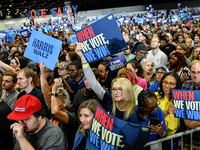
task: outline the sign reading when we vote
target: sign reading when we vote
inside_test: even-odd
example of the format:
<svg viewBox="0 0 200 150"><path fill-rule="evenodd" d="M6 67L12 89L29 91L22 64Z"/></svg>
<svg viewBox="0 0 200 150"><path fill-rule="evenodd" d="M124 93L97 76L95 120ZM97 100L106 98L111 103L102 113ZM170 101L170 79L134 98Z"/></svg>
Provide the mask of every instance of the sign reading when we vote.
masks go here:
<svg viewBox="0 0 200 150"><path fill-rule="evenodd" d="M113 14L111 14L84 28L77 32L76 35L79 43L82 43L84 47L82 50L83 54L89 63L93 62L120 52L128 49L123 37L116 22L115 18Z"/></svg>
<svg viewBox="0 0 200 150"><path fill-rule="evenodd" d="M113 117L109 115L98 105L97 105L93 118L92 123L90 128L89 139L90 145L89 149L96 150L121 150L119 149L130 150L134 149L137 150L142 150L144 145L148 142L149 138L149 135L150 131L148 127L146 127L121 120L117 118Z"/></svg>
<svg viewBox="0 0 200 150"><path fill-rule="evenodd" d="M191 120L200 121L200 99L199 94L200 96L200 91L198 90L173 90L172 93L173 104L176 108L174 116L177 118L186 119Z"/></svg>
<svg viewBox="0 0 200 150"><path fill-rule="evenodd" d="M39 32L40 31L32 30L31 36L29 41L28 45L24 54L24 56L36 62L41 63L43 59L44 63L45 64L43 65L52 70L54 70L55 65L59 55L62 43L63 42L54 38Z"/></svg>

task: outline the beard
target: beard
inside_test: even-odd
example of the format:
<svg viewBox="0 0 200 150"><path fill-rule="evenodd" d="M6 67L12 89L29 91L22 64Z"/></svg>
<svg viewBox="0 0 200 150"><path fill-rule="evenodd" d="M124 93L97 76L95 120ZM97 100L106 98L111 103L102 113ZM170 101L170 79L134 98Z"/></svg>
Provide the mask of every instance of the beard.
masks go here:
<svg viewBox="0 0 200 150"><path fill-rule="evenodd" d="M34 133L39 129L40 125L38 121L36 121L32 126L32 128L30 129L26 127L24 127L24 132L27 133L33 134Z"/></svg>
<svg viewBox="0 0 200 150"><path fill-rule="evenodd" d="M160 47L162 46L158 47L161 49L159 50L165 51L166 47L167 46L164 46Z"/></svg>
<svg viewBox="0 0 200 150"><path fill-rule="evenodd" d="M146 57L142 56L144 55L139 54L139 60L141 60Z"/></svg>

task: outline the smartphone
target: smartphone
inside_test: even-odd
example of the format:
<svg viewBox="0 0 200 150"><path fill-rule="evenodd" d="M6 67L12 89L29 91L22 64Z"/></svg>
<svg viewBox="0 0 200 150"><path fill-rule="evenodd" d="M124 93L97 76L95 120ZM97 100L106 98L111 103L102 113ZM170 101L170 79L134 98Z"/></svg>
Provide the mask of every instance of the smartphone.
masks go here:
<svg viewBox="0 0 200 150"><path fill-rule="evenodd" d="M157 125L160 123L160 119L156 118L152 118L150 122L150 125L156 126Z"/></svg>

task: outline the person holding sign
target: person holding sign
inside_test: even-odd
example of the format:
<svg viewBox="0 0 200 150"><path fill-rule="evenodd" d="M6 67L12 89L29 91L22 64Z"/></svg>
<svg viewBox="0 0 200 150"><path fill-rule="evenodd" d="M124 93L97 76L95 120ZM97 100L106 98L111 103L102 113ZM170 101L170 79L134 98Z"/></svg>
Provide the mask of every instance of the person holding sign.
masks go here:
<svg viewBox="0 0 200 150"><path fill-rule="evenodd" d="M160 89L160 91L155 93L157 97L158 101L160 101L160 105L159 106L162 110L164 114L165 120L167 127L167 136L174 134L177 132L180 126L180 120L179 118L175 118L174 115L176 107L173 105L172 98L172 89L181 89L181 81L179 75L178 75L174 72L169 72L165 73L161 80ZM173 145L175 149L178 147L178 139L175 139Z"/></svg>
<svg viewBox="0 0 200 150"><path fill-rule="evenodd" d="M91 150L90 145L92 145L92 143L88 141L91 140L88 138L91 124L92 124L93 117L97 104L99 104L100 105L98 101L94 99L90 99L88 100L83 102L79 107L78 114L78 118L80 121L80 126L76 133L74 143L73 149L71 150L84 150L86 149Z"/></svg>
<svg viewBox="0 0 200 150"><path fill-rule="evenodd" d="M138 122L136 113L135 112L135 101L133 89L131 82L128 79L124 78L118 78L113 80L112 82L111 89L112 95L103 89L103 88L96 79L84 56L81 51L83 47L82 43L77 43L76 53L80 56L82 62L83 70L85 74L85 76L89 84L93 90L102 101L102 104L105 110L117 118L124 120L128 122L136 123Z"/></svg>

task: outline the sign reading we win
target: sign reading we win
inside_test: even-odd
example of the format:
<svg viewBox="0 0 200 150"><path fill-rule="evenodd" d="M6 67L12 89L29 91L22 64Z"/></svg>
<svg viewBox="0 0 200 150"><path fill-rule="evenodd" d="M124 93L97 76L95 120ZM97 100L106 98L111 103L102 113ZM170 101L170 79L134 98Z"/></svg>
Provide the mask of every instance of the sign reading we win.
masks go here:
<svg viewBox="0 0 200 150"><path fill-rule="evenodd" d="M200 121L200 99L199 94L200 96L200 91L196 90L173 90L172 93L173 104L176 108L174 116L177 118L186 119L191 120Z"/></svg>
<svg viewBox="0 0 200 150"><path fill-rule="evenodd" d="M76 34L78 41L78 42L83 44L83 48L82 50L83 54L87 60L88 64L93 62L104 58L128 49L123 37L116 22L115 18L113 14L111 14L86 27L77 32Z"/></svg>

